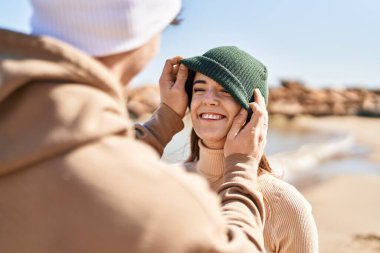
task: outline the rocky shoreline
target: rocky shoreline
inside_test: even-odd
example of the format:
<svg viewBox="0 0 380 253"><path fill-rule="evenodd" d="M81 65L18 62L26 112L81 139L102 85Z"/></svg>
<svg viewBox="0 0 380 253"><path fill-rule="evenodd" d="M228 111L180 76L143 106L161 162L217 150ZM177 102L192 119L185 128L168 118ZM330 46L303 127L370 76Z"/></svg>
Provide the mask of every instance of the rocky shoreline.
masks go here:
<svg viewBox="0 0 380 253"><path fill-rule="evenodd" d="M380 89L376 90L370 90L363 88L333 88L317 89L308 87L302 83L297 81L282 81L281 86L276 88L270 88L268 108L269 113L273 115L278 114L290 117L294 117L300 115L323 116L343 116L354 115L380 117Z"/></svg>
<svg viewBox="0 0 380 253"><path fill-rule="evenodd" d="M371 90L363 88L327 88L319 89L308 87L301 82L284 80L279 87L270 87L268 109L270 115L282 115L288 118L292 118L300 115L323 116L343 116L354 115L372 117L380 117L380 88L376 90ZM127 107L131 117L136 120L149 116L158 106L160 102L159 90L158 85L145 85L135 88L130 88L127 93L128 101Z"/></svg>

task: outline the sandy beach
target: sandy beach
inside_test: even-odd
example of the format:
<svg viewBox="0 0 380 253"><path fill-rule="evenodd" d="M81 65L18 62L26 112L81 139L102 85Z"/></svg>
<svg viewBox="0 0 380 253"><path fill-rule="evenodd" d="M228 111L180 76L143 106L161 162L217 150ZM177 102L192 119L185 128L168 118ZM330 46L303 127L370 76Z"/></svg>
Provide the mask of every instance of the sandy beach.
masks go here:
<svg viewBox="0 0 380 253"><path fill-rule="evenodd" d="M370 151L367 155L368 160L378 165L379 172L367 173L364 167L362 172L358 171L350 172L350 168L334 175L322 181L306 183L304 182L299 189L311 204L313 208L313 213L319 230L320 248L320 253L359 252L380 252L380 151L380 118L366 118L353 116L337 117L336 116L319 118L303 116L298 117L287 123L287 127L291 128L298 131L307 131L312 130L339 133L345 132L351 135L358 144L366 146Z"/></svg>

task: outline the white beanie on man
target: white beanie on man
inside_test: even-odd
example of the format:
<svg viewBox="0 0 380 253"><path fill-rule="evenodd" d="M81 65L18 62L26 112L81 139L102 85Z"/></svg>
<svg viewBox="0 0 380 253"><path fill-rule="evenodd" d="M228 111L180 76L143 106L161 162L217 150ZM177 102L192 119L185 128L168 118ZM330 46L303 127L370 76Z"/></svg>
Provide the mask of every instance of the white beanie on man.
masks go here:
<svg viewBox="0 0 380 253"><path fill-rule="evenodd" d="M157 34L161 32L178 14L181 6L180 0L30 0L32 5L33 13L31 20L32 34L37 35L46 35L54 37L66 42L84 51L93 56L105 56L135 49L145 44Z"/></svg>

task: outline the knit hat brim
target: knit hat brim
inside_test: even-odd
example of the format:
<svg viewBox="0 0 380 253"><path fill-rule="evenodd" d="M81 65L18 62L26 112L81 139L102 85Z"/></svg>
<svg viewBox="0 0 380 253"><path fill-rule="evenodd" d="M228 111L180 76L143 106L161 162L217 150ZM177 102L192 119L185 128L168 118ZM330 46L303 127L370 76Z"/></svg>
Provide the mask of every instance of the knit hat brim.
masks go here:
<svg viewBox="0 0 380 253"><path fill-rule="evenodd" d="M192 96L192 88L195 75L195 71L201 73L211 78L218 83L231 94L234 98L244 109L249 110L249 106L246 97L252 97L252 95L248 95L244 87L238 79L225 67L214 60L205 56L195 56L197 57L187 58L182 60L181 63L185 65L189 69L189 73L188 78L186 82L186 90L189 97L189 104Z"/></svg>

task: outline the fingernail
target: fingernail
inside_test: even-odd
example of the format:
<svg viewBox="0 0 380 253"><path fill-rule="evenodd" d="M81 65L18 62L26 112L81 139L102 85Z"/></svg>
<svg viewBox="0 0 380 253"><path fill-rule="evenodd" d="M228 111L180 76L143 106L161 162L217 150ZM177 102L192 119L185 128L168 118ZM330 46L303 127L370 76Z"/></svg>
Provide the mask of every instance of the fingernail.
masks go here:
<svg viewBox="0 0 380 253"><path fill-rule="evenodd" d="M185 66L182 64L180 64L180 69L183 70L185 69Z"/></svg>

